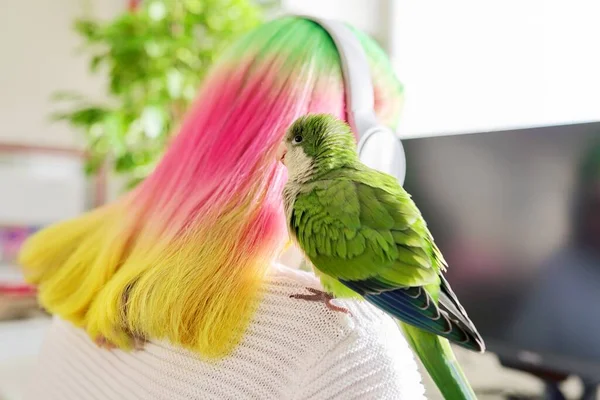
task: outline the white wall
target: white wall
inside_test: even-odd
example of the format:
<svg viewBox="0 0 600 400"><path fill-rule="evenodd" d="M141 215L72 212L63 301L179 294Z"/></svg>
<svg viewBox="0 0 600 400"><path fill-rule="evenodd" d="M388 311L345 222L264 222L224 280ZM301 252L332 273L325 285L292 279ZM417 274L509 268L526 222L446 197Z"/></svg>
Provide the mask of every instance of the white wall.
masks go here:
<svg viewBox="0 0 600 400"><path fill-rule="evenodd" d="M282 0L283 9L287 12L336 19L345 21L364 31L378 40L381 44L385 46L387 42L388 31L388 21L387 12L389 8L389 2L394 0Z"/></svg>
<svg viewBox="0 0 600 400"><path fill-rule="evenodd" d="M92 14L101 18L107 18L126 6L125 0L2 0L0 19L2 30L0 37L0 122L0 143L6 142L45 145L70 148L77 145L76 136L69 127L62 123L49 123L48 116L55 109L50 100L50 95L57 90L71 90L80 91L95 97L101 97L103 92L101 81L97 78L93 78L88 74L86 56L75 56L76 48L80 42L78 37L72 30L73 20L79 16Z"/></svg>
<svg viewBox="0 0 600 400"><path fill-rule="evenodd" d="M600 3L596 0L507 0L494 2L477 0L429 0L425 1L395 0L394 19L394 42L391 47L398 74L405 85L406 100L400 128L403 135L412 136L469 132L595 121L600 120L599 94L600 90L600 54L598 50Z"/></svg>

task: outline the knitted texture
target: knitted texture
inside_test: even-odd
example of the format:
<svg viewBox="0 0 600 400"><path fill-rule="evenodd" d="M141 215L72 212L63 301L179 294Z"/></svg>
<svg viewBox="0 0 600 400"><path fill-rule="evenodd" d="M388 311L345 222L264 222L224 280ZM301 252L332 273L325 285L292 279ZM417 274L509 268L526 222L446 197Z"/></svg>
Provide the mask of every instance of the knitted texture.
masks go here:
<svg viewBox="0 0 600 400"><path fill-rule="evenodd" d="M321 288L313 275L276 265L266 284L259 309L242 342L233 354L222 360L207 362L190 352L162 342L149 342L142 351L131 353L98 349L85 333L62 320L55 318L43 346L27 399L71 400L102 399L258 399L262 400L273 399L402 399L415 400L424 399L424 390L414 357L396 324L381 312L364 302L335 300L336 304L349 308L351 315L331 311L322 303L289 298L291 294L306 293L306 287Z"/></svg>

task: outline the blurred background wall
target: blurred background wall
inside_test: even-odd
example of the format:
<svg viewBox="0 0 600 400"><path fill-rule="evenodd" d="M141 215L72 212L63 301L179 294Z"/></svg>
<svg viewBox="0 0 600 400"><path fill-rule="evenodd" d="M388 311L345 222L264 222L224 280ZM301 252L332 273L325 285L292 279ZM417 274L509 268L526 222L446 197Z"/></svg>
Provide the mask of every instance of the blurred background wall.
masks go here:
<svg viewBox="0 0 600 400"><path fill-rule="evenodd" d="M37 0L26 1L12 0L3 0L0 21L3 33L0 38L0 46L2 53L0 67L0 118L3 122L0 132L0 142L41 145L66 148L78 147L77 137L66 124L50 124L48 118L53 109L50 98L52 93L67 88L76 89L95 97L101 97L104 93L101 79L88 73L87 58L76 56L76 47L82 43L72 28L74 19L83 16L96 16L100 18L109 18L124 10L125 2L121 0L57 0L53 1Z"/></svg>

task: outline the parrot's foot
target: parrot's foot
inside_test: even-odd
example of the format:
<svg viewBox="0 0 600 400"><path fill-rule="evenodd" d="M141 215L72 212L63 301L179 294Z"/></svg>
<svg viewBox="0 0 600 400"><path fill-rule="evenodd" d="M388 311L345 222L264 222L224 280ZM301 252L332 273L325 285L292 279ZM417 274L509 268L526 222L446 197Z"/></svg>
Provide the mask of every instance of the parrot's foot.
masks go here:
<svg viewBox="0 0 600 400"><path fill-rule="evenodd" d="M308 301L314 301L323 302L327 308L333 311L345 313L350 314L349 309L342 307L336 305L331 302L334 298L331 294L312 288L306 287L307 290L313 294L295 294L290 296L291 298L300 299Z"/></svg>
<svg viewBox="0 0 600 400"><path fill-rule="evenodd" d="M94 339L94 343L100 348L108 350L113 350L118 348L118 346L111 342L103 336L99 335ZM145 345L147 341L143 338L138 337L133 335L132 340L133 350L140 351L138 350L143 350Z"/></svg>

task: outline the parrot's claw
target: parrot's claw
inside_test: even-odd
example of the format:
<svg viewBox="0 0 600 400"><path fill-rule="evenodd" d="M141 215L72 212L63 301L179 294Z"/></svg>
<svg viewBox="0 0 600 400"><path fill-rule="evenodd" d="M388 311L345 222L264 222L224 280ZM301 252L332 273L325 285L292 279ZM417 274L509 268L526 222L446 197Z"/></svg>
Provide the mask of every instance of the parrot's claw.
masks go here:
<svg viewBox="0 0 600 400"><path fill-rule="evenodd" d="M290 298L300 299L308 301L314 301L323 302L327 308L333 311L345 313L351 315L349 310L346 308L338 306L332 303L332 300L335 298L330 294L313 288L307 287L306 289L313 294L295 294L290 296Z"/></svg>

